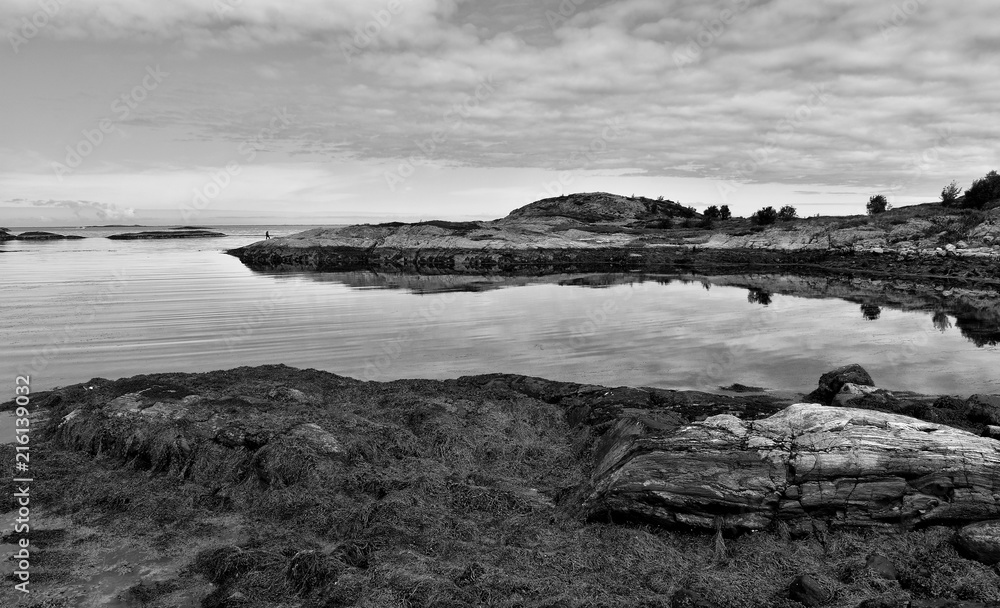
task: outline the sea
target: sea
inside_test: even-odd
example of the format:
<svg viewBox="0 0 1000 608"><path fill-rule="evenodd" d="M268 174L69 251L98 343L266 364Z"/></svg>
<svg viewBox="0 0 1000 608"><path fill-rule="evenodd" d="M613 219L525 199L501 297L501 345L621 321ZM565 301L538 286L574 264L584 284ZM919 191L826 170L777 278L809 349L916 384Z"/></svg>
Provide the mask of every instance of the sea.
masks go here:
<svg viewBox="0 0 1000 608"><path fill-rule="evenodd" d="M501 372L607 386L644 386L711 391L736 383L788 392L809 392L823 372L848 363L861 363L883 388L937 394L1000 393L1000 346L970 339L955 326L959 319L937 312L873 307L839 299L756 293L745 288L713 283L711 277L616 274L510 278L252 270L224 251L263 240L265 229L275 238L316 226L207 226L226 235L218 238L122 241L105 238L111 234L156 228L19 228L85 236L83 240L0 242L0 343L3 349L2 385L13 399L15 376L27 375L33 392L99 379L163 372L195 372L278 363L375 381L409 378L445 378Z"/></svg>

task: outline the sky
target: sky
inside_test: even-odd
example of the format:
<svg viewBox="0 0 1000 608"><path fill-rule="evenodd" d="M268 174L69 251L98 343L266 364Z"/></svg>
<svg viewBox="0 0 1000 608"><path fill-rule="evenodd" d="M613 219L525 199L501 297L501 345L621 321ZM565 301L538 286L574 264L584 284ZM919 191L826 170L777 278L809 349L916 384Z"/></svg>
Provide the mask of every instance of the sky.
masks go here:
<svg viewBox="0 0 1000 608"><path fill-rule="evenodd" d="M739 216L767 205L794 205L801 216L863 213L869 195L883 193L897 206L932 201L952 179L962 186L1000 166L996 142L1000 140L1000 3L995 0L818 1L786 0L351 0L1 0L0 22L0 226L120 224L310 224L429 219L492 219L538 199L575 192L600 191L665 198L697 207L726 204Z"/></svg>

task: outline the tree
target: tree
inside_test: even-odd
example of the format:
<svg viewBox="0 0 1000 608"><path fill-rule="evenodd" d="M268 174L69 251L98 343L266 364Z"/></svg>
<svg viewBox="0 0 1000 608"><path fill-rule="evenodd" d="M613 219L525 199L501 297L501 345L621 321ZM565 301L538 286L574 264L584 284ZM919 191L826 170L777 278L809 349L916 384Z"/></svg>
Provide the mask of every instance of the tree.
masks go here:
<svg viewBox="0 0 1000 608"><path fill-rule="evenodd" d="M879 194L871 196L866 206L868 215L875 215L883 213L892 208L884 195Z"/></svg>
<svg viewBox="0 0 1000 608"><path fill-rule="evenodd" d="M963 207L979 209L983 208L986 204L995 200L1000 199L1000 176L995 170L989 172L985 177L975 180L970 187L965 193L965 199Z"/></svg>
<svg viewBox="0 0 1000 608"><path fill-rule="evenodd" d="M757 211L751 216L751 220L754 224L761 225L767 225L772 224L777 220L778 213L772 206L768 206Z"/></svg>
<svg viewBox="0 0 1000 608"><path fill-rule="evenodd" d="M787 205L784 206L778 211L777 218L782 221L789 221L795 219L797 216L797 211L793 206Z"/></svg>
<svg viewBox="0 0 1000 608"><path fill-rule="evenodd" d="M719 210L720 214L719 219L726 220L731 219L732 215L728 205L723 205Z"/></svg>
<svg viewBox="0 0 1000 608"><path fill-rule="evenodd" d="M941 197L942 205L946 207L951 207L957 205L957 201L958 197L961 193L961 188L954 179L950 184L943 189L941 193Z"/></svg>
<svg viewBox="0 0 1000 608"><path fill-rule="evenodd" d="M703 216L707 219L719 219L721 216L721 212L718 206L712 205L707 208L703 213Z"/></svg>

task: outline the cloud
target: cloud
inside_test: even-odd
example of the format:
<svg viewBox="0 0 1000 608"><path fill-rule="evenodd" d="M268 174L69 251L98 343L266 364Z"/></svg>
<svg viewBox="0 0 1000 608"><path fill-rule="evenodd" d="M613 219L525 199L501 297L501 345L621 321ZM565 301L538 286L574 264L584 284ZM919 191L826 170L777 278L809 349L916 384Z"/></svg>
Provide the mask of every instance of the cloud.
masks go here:
<svg viewBox="0 0 1000 608"><path fill-rule="evenodd" d="M953 178L965 183L1000 164L996 110L1000 102L1000 47L992 43L1000 6L995 0L969 0L960 7L918 0L904 3L804 2L797 0L659 0L496 2L485 0L399 0L403 9L386 21L387 0L349 2L253 0L67 0L43 33L51 38L96 41L168 42L200 52L199 60L173 70L175 80L142 113L147 123L175 129L179 139L240 142L260 129L272 108L292 107L299 119L266 143L275 153L367 162L374 168L419 160L433 166L500 168L525 167L567 171L629 169L646 175L818 186L918 188L934 192ZM0 6L0 26L14 27L39 7L33 0L14 0ZM346 60L343 44L357 44L360 52ZM368 27L370 43L356 37ZM170 88L185 81L183 95ZM609 134L609 121L623 126ZM482 95L484 82L495 90Z"/></svg>
<svg viewBox="0 0 1000 608"><path fill-rule="evenodd" d="M39 12L48 13L43 30L46 35L62 39L93 40L178 41L196 48L249 48L320 41L363 31L373 21L387 44L420 41L439 18L454 13L456 0L393 0L358 0L330 2L326 0L299 0L291 3L278 0L131 0L54 0L47 4L58 8L47 10L34 0L6 0L0 7L0 30L15 30Z"/></svg>
<svg viewBox="0 0 1000 608"><path fill-rule="evenodd" d="M12 199L7 202L17 206L45 207L50 208L65 208L73 212L76 217L83 219L89 215L94 214L100 219L115 220L135 217L135 210L131 208L125 208L114 204L79 200L42 200Z"/></svg>

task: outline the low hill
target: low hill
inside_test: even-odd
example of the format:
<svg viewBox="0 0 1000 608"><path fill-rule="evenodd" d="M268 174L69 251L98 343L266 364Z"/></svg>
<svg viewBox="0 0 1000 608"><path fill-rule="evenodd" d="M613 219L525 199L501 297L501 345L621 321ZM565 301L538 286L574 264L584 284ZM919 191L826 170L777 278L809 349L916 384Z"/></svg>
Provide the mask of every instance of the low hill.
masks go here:
<svg viewBox="0 0 1000 608"><path fill-rule="evenodd" d="M668 200L656 200L643 197L628 197L602 192L594 193L578 193L540 200L514 210L508 215L506 219L519 219L549 217L562 217L588 223L605 222L618 222L649 221L675 217L700 218L701 214L676 202Z"/></svg>

